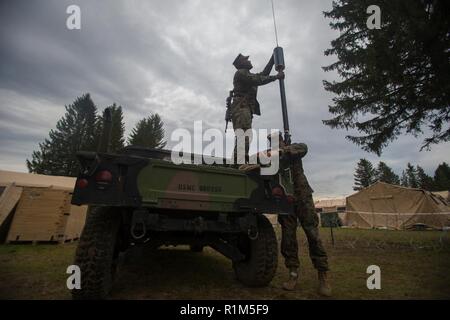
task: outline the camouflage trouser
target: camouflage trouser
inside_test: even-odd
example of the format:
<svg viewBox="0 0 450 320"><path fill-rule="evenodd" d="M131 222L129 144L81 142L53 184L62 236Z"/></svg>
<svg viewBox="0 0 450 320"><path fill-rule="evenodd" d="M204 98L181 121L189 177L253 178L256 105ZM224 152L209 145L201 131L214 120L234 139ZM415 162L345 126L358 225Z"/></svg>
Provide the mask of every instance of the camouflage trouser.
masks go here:
<svg viewBox="0 0 450 320"><path fill-rule="evenodd" d="M233 106L232 118L233 128L235 131L235 144L233 154L234 163L238 163L236 161L237 152L239 151L239 155L245 155L245 162L248 162L249 155L249 149L251 141L251 136L245 136L245 139L243 148L238 144L236 132L237 129L241 129L245 132L247 130L251 129L252 125L252 113L250 107L245 104L245 101L237 104Z"/></svg>
<svg viewBox="0 0 450 320"><path fill-rule="evenodd" d="M298 201L295 211L295 215L279 215L278 220L282 227L281 252L285 260L285 264L288 269L299 268L298 245L296 233L298 222L299 221L307 237L309 249L309 255L315 268L319 271L328 271L328 266L327 255L320 239L318 230L319 220L315 210L311 193Z"/></svg>

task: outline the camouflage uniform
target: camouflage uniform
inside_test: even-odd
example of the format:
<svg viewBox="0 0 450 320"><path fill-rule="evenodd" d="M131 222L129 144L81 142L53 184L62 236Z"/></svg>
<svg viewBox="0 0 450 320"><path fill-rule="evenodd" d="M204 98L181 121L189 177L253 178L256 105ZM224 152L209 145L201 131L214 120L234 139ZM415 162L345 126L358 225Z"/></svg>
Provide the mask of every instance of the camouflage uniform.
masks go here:
<svg viewBox="0 0 450 320"><path fill-rule="evenodd" d="M307 151L306 145L302 144L293 144L281 148L282 152L288 153L289 157L294 185L294 194L296 201L295 215L279 215L278 220L282 227L281 252L285 260L286 267L290 269L296 269L299 267L298 246L297 238L296 234L298 222L299 221L307 237L309 248L309 255L315 268L319 271L328 271L327 255L320 239L318 230L319 220L315 210L312 194L313 191L308 182L304 173L301 158Z"/></svg>
<svg viewBox="0 0 450 320"><path fill-rule="evenodd" d="M233 64L238 69L236 72L233 79L233 83L234 87L233 92L233 101L231 105L231 113L233 128L234 130L241 129L245 131L252 128L252 119L254 114L261 115L259 102L257 100L257 87L274 81L278 79L276 76L269 76L274 63L272 57L262 72L255 74L250 72L248 68L241 66L241 60L247 60L249 56L242 56L240 53ZM246 137L245 142L245 161L248 162L248 155L251 138ZM237 145L237 141L235 141L234 153L234 159L236 159Z"/></svg>

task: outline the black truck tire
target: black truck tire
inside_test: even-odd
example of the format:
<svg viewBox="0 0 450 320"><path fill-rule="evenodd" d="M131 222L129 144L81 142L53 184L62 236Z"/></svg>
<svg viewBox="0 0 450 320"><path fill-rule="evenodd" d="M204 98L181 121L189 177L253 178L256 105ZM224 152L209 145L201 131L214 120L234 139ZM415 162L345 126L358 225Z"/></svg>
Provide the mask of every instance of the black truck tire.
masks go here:
<svg viewBox="0 0 450 320"><path fill-rule="evenodd" d="M242 235L239 240L238 247L246 256L245 260L233 262L233 269L238 280L247 286L254 287L258 287L267 286L273 278L276 272L278 261L278 245L276 236L272 225L268 219L262 215L257 215L258 231L258 235L257 239L252 240L246 235Z"/></svg>
<svg viewBox="0 0 450 320"><path fill-rule="evenodd" d="M72 289L72 295L73 299L105 299L109 294L111 289L118 258L118 234L121 222L121 216L119 212L113 208L107 207L89 207L85 225L76 250L75 260L74 264L80 267L81 275L81 289Z"/></svg>

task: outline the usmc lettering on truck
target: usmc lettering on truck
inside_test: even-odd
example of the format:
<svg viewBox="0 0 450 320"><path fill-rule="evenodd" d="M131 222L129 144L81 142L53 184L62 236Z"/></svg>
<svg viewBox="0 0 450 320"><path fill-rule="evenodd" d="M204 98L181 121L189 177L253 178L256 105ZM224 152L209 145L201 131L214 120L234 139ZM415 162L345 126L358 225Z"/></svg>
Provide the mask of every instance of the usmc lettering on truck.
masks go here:
<svg viewBox="0 0 450 320"><path fill-rule="evenodd" d="M178 190L182 191L197 192L201 192L218 193L222 192L222 188L221 186L207 185L201 185L197 186L192 184L178 184Z"/></svg>
<svg viewBox="0 0 450 320"><path fill-rule="evenodd" d="M178 190L183 191L190 191L194 192L196 191L196 187L195 185L187 184L178 184Z"/></svg>
<svg viewBox="0 0 450 320"><path fill-rule="evenodd" d="M227 315L267 315L269 312L269 306L267 305L258 305L260 304L252 305L239 305L241 304L233 305L226 305L228 304L224 305L224 314Z"/></svg>
<svg viewBox="0 0 450 320"><path fill-rule="evenodd" d="M210 192L215 193L222 192L222 190L221 186L205 185L200 185L199 187L199 191L204 192Z"/></svg>

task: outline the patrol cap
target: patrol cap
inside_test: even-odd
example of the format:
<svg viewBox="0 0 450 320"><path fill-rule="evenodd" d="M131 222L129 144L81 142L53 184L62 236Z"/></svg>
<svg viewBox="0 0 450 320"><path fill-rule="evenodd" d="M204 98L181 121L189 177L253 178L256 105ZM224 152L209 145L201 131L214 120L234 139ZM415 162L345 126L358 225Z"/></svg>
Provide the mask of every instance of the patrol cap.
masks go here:
<svg viewBox="0 0 450 320"><path fill-rule="evenodd" d="M240 53L238 55L233 62L233 64L237 69L241 64L241 63L245 61L246 60L248 60L249 56L245 56Z"/></svg>

